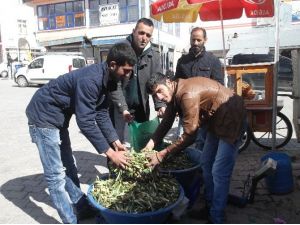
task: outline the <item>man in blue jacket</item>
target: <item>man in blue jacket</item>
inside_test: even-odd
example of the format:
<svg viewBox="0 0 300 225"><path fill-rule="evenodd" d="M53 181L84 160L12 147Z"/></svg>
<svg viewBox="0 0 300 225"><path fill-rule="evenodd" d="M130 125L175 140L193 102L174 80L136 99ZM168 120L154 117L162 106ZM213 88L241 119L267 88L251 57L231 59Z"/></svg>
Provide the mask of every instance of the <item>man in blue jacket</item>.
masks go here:
<svg viewBox="0 0 300 225"><path fill-rule="evenodd" d="M75 113L77 124L81 131L92 144L99 153L105 153L108 158L118 166L124 169L127 164L126 148L121 144L110 120L108 110L107 93L116 87L116 85L120 78L130 76L136 60L135 54L131 47L124 43L120 43L113 46L110 50L107 57L107 61L101 64L95 64L63 75L45 85L34 94L26 110L31 138L33 143L37 145L43 167L51 198L61 218L63 223L77 223L77 219L70 201L74 204L77 210L77 215L87 214L89 210L88 202L85 195L80 189L76 166L73 158L68 129L70 118Z"/></svg>

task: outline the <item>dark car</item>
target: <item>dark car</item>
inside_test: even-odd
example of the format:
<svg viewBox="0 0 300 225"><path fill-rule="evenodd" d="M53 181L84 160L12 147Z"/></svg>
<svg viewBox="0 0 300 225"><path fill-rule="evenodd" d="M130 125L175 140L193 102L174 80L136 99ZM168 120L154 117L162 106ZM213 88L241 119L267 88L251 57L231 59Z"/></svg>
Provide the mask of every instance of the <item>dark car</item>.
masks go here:
<svg viewBox="0 0 300 225"><path fill-rule="evenodd" d="M293 76L292 63L291 59L288 58L283 56L279 56L279 67L277 79L278 83L278 90L281 91L287 91L291 92L292 90ZM264 63L269 62L273 62L274 60L274 55L270 54L236 54L238 55L234 55L230 63L232 65L243 64ZM243 81L247 82L251 85L253 89L258 90L263 90L265 89L264 78L264 74L258 73L256 74L249 74L243 75Z"/></svg>

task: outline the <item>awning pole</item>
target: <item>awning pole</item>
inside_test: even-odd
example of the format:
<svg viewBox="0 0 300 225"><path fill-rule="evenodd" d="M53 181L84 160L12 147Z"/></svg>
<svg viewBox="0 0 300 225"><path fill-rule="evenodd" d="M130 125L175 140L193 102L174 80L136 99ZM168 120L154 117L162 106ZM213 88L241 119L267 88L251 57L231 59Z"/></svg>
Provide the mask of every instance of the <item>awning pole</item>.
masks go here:
<svg viewBox="0 0 300 225"><path fill-rule="evenodd" d="M225 38L224 29L223 18L222 1L223 0L219 0L219 5L220 19L221 23L222 37L223 50L222 55L223 53L224 67L224 77L225 75L224 80L225 86L227 86L227 76L225 76L226 74L226 57L225 42Z"/></svg>
<svg viewBox="0 0 300 225"><path fill-rule="evenodd" d="M272 150L276 150L276 132L277 104L277 88L278 84L277 79L277 73L279 65L279 51L280 46L279 29L280 23L279 25L280 19L280 0L275 0L274 3L275 3L274 7L275 11L275 42L274 57L274 61L273 82L273 100L272 105L273 103L272 118Z"/></svg>

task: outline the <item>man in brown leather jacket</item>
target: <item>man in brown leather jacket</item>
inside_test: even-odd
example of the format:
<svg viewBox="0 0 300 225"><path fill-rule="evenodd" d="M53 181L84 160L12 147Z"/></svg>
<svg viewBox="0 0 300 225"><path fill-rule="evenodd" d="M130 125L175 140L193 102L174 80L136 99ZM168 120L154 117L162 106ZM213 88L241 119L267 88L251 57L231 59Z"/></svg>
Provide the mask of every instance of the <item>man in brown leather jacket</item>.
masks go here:
<svg viewBox="0 0 300 225"><path fill-rule="evenodd" d="M224 223L224 210L226 205L229 189L231 176L238 150L238 145L244 130L245 124L246 112L242 97L234 94L232 90L225 87L218 82L204 77L197 77L186 79L178 79L174 81L168 80L163 74L157 73L147 83L147 89L149 93L154 95L160 100L167 103L167 107L165 114L161 123L145 147L152 150L157 144L159 144L172 126L177 112L182 117L184 131L180 138L166 148L159 152L150 156L151 161L148 165L154 167L158 164L168 155L183 150L194 142L198 128L200 128L204 121L208 123L208 131L201 159L205 189L205 197L209 211L209 218L212 223Z"/></svg>

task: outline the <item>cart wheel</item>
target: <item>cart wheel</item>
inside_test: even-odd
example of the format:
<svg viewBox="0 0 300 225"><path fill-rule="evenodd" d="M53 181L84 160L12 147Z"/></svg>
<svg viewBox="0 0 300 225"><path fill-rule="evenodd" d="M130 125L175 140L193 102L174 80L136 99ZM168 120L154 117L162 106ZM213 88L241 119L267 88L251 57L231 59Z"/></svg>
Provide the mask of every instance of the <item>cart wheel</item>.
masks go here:
<svg viewBox="0 0 300 225"><path fill-rule="evenodd" d="M289 119L283 114L284 113L278 112L276 120L277 121L276 126L276 149L278 149L283 146L287 144L290 140L291 139L293 130L292 125ZM272 148L272 132L251 132L251 137L254 143L261 147L262 147L269 150Z"/></svg>
<svg viewBox="0 0 300 225"><path fill-rule="evenodd" d="M241 143L239 147L239 151L238 149L239 153L240 153L245 150L248 146L251 140L251 132L252 132L250 128L249 127L248 125L247 128L247 132L246 130L242 137Z"/></svg>

